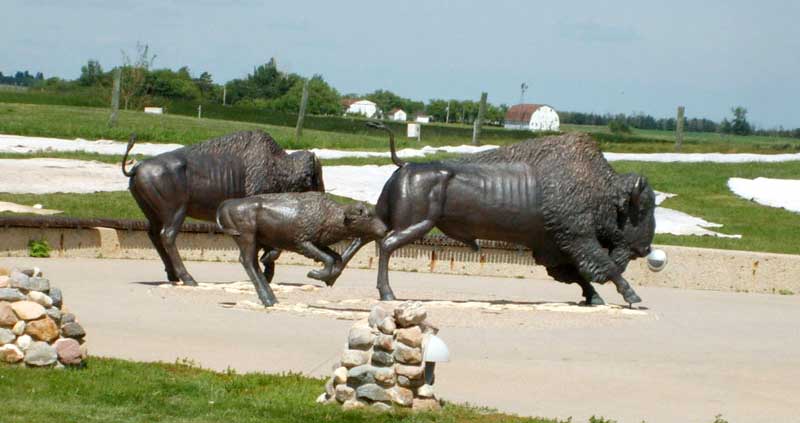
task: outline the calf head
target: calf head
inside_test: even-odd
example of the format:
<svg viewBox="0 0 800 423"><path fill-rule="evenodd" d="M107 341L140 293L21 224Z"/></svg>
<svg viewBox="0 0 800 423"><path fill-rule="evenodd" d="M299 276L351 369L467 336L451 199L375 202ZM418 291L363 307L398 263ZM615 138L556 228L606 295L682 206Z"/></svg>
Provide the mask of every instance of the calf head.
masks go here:
<svg viewBox="0 0 800 423"><path fill-rule="evenodd" d="M646 177L636 174L621 175L621 183L625 199L621 213L626 217L622 220L624 236L630 247L634 258L645 257L650 251L655 232L655 193L648 183Z"/></svg>
<svg viewBox="0 0 800 423"><path fill-rule="evenodd" d="M376 215L373 209L362 201L345 206L344 214L344 224L349 233L356 237L372 240L381 238L387 233L387 226Z"/></svg>

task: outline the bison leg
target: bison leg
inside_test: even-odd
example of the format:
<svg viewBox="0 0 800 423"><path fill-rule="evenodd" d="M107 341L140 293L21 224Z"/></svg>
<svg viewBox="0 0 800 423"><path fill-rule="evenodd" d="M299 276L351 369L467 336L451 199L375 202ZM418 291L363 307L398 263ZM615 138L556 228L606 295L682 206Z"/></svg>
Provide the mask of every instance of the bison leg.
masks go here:
<svg viewBox="0 0 800 423"><path fill-rule="evenodd" d="M337 263L341 263L341 257L336 253L325 247L318 247L312 243L307 241L302 243L298 246L298 250L305 256L321 262L324 264L324 268L310 271L307 275L310 278L320 280L325 282L327 286L332 286L335 281L335 277L332 278L334 267Z"/></svg>
<svg viewBox="0 0 800 423"><path fill-rule="evenodd" d="M566 250L577 267L583 281L587 283L592 282L604 282L611 280L616 286L617 292L621 294L624 300L629 304L638 303L642 301L630 285L621 275L621 271L600 244L597 239L589 237L569 243Z"/></svg>
<svg viewBox="0 0 800 423"><path fill-rule="evenodd" d="M266 281L270 285L274 276L274 272L275 262L281 254L281 250L276 249L269 247L264 247L264 253L260 260L265 269L263 273Z"/></svg>
<svg viewBox="0 0 800 423"><path fill-rule="evenodd" d="M166 253L170 260L177 275L185 286L197 286L198 284L188 272L184 265L176 246L175 242L185 217L186 209L185 205L177 209L170 223L164 226L159 234L161 241Z"/></svg>
<svg viewBox="0 0 800 423"><path fill-rule="evenodd" d="M355 254L359 251L362 246L366 244L363 239L357 238L352 241L345 250L341 256L340 259L334 267L331 276L331 281L329 286L333 286L333 285L349 262Z"/></svg>
<svg viewBox="0 0 800 423"><path fill-rule="evenodd" d="M269 307L275 304L277 300L268 284L268 281L264 274L258 268L258 253L259 249L256 243L254 235L249 234L244 234L237 236L233 236L240 250L240 262L254 285L257 295L264 306ZM265 257L270 254L266 252Z"/></svg>
<svg viewBox="0 0 800 423"><path fill-rule="evenodd" d="M582 294L585 299L585 305L589 306L604 305L604 301L589 282L583 279L574 266L570 265L559 265L561 266L548 267L547 270L548 274L556 280L565 283L577 283L582 289Z"/></svg>
<svg viewBox="0 0 800 423"><path fill-rule="evenodd" d="M379 242L379 258L377 287L381 301L393 301L395 297L388 281L388 269L389 259L394 251L412 242L421 238L434 228L443 211L446 197L446 186L451 174L443 172L437 172L433 178L422 182L422 189L429 188L427 197L416 198L402 198L398 200L406 207L398 207L392 211L392 219L393 229ZM424 184L429 181L430 185Z"/></svg>

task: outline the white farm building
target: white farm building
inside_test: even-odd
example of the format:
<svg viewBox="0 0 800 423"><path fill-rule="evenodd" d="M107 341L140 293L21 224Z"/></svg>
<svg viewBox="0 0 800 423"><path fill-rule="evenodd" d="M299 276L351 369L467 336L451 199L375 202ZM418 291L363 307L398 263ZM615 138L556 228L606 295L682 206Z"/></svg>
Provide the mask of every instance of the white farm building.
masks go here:
<svg viewBox="0 0 800 423"><path fill-rule="evenodd" d="M373 118L376 114L378 109L376 103L365 99L346 99L341 101L345 109L345 114L359 114L364 116L368 118Z"/></svg>
<svg viewBox="0 0 800 423"><path fill-rule="evenodd" d="M395 121L406 121L407 119L407 113L403 110L398 108L394 108L396 109L391 110L388 115L388 119Z"/></svg>
<svg viewBox="0 0 800 423"><path fill-rule="evenodd" d="M534 131L558 131L560 128L560 121L557 113L551 106L536 104L518 104L509 108L506 113L504 127L507 129L522 129Z"/></svg>

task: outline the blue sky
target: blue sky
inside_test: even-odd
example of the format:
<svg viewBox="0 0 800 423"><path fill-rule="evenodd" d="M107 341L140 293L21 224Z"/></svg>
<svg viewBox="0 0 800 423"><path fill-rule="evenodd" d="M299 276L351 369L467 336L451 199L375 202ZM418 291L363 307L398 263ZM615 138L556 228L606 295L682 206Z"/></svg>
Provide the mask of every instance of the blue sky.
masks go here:
<svg viewBox="0 0 800 423"><path fill-rule="evenodd" d="M209 71L218 83L242 76L274 55L282 69L307 75L320 73L341 92L368 92L382 87L415 99L443 98L478 99L481 91L488 91L490 102L512 104L519 101L519 85L524 81L530 86L525 101L551 104L559 110L623 113L642 111L660 117L674 115L676 106L685 104L688 116L707 117L717 120L729 115L731 105L747 106L751 122L763 127L800 127L800 24L800 1L605 1L403 1L395 2L267 1L73 0L4 0L0 17L0 71L7 73L22 69L75 79L88 58L97 58L106 69L120 63L122 48L132 53L138 40L149 45L157 57L155 66L176 68L187 64L194 73Z"/></svg>

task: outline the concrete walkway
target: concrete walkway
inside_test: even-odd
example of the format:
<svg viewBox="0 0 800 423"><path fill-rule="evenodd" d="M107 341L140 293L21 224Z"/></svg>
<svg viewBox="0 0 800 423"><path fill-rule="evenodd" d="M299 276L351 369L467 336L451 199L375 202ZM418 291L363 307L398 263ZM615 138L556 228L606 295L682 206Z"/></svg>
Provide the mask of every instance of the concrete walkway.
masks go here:
<svg viewBox="0 0 800 423"><path fill-rule="evenodd" d="M647 310L629 312L613 309L585 312L575 306L560 311L542 310L543 303L578 301L579 288L549 281L455 276L392 272L390 278L396 293L401 299L458 300L453 303L430 303L429 315L441 328L440 336L450 345L452 362L437 366L437 390L444 399L498 408L504 412L585 420L593 414L626 422L710 422L720 413L731 422L796 422L800 375L800 297L652 288L637 288ZM353 314L367 309L376 297L373 271L347 270L333 289L299 286L316 282L305 278L307 267L283 266L277 269L278 296L284 308L268 311L226 307L233 304L256 300L252 293L233 290L178 288L160 285L164 278L159 261L2 258L1 266L39 266L64 293L65 303L86 327L91 354L147 361L156 360L172 362L179 358L189 358L208 368L271 372L294 371L320 376L328 374L331 364L340 355ZM200 282L246 281L246 277L239 264L190 262L188 268ZM610 285L598 289L609 304L622 301Z"/></svg>

